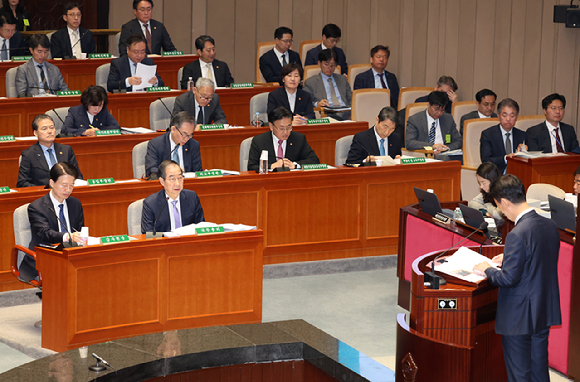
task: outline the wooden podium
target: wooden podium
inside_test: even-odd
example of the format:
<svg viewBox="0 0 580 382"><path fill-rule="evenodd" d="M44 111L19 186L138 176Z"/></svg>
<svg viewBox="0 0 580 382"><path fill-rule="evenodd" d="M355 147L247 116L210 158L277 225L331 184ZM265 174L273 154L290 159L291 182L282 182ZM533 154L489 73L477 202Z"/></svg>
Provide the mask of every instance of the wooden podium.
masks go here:
<svg viewBox="0 0 580 382"><path fill-rule="evenodd" d="M405 314L397 315L396 381L431 382L497 382L508 381L503 356L501 337L495 333L494 327L497 298L497 288L491 285L485 280L477 284L468 283L441 273L448 283L435 291L424 286L424 274L427 264L443 251L437 251L417 258L413 263L411 294L411 308L409 324L405 322ZM503 252L503 246L483 246L483 254L490 258ZM451 255L455 250L447 252Z"/></svg>
<svg viewBox="0 0 580 382"><path fill-rule="evenodd" d="M174 238L142 239L123 243L91 246L54 251L37 247L37 266L43 277L42 330L42 347L60 352L96 343L145 334L204 326L258 323L262 320L262 254L263 232L258 230Z"/></svg>
<svg viewBox="0 0 580 382"><path fill-rule="evenodd" d="M557 155L548 157L532 158L511 157L507 158L507 173L517 176L522 182L526 189L532 184L537 183L546 183L554 185L562 189L566 192L572 193L573 189L574 173L580 164L580 155L571 153L564 155Z"/></svg>

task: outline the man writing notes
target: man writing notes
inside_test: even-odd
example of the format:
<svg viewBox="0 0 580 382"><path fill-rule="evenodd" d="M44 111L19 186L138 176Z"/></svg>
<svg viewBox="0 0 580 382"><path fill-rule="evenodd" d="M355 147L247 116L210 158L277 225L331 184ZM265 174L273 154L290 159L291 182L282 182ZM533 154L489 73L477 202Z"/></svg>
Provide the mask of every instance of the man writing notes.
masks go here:
<svg viewBox="0 0 580 382"><path fill-rule="evenodd" d="M481 118L496 118L497 114L494 111L496 103L497 95L491 90L487 89L483 89L475 94L476 100L477 110L466 114L461 117L460 122L460 133L463 137L463 127L466 120Z"/></svg>
<svg viewBox="0 0 580 382"><path fill-rule="evenodd" d="M186 225L195 223L204 222L204 213L199 198L195 192L183 188L184 182L183 169L175 162L171 160L165 160L159 165L158 172L159 181L164 189L146 198L143 203L141 230L143 234L154 231L161 232L168 232Z"/></svg>
<svg viewBox="0 0 580 382"><path fill-rule="evenodd" d="M341 30L336 24L326 24L322 31L322 42L320 45L310 49L307 53L305 61L305 66L312 65L316 65L319 60L319 53L324 50L331 50L335 52L336 56L335 61L341 68L341 74L346 75L348 72L348 67L343 49L336 46L341 40Z"/></svg>
<svg viewBox="0 0 580 382"><path fill-rule="evenodd" d="M24 64L18 67L15 80L18 97L25 97L42 94L55 94L59 91L68 91L69 89L59 69L54 65L46 61L48 57L50 48L50 42L47 36L43 34L35 34L30 37L29 44L29 48L32 58Z"/></svg>
<svg viewBox="0 0 580 382"><path fill-rule="evenodd" d="M385 70L387 66L390 55L390 51L388 46L378 45L371 49L370 56L371 69L361 73L356 76L354 84L354 90L367 88L388 89L390 90L390 102L392 107L397 108L398 106L399 92L399 86L396 76L392 73Z"/></svg>
<svg viewBox="0 0 580 382"><path fill-rule="evenodd" d="M490 190L492 198L504 214L515 223L515 227L506 237L503 255L496 256L492 261L501 264L501 269L495 269L486 262L476 265L473 270L478 273L485 273L490 283L499 287L495 325L495 331L502 336L503 353L509 381L530 381L549 382L548 359L548 339L550 327L562 323L561 316L558 277L558 262L560 243L560 236L554 222L538 215L526 202L526 193L522 183L515 175L507 174L492 183Z"/></svg>
<svg viewBox="0 0 580 382"><path fill-rule="evenodd" d="M146 54L161 54L161 50L166 51L175 51L176 49L171 40L170 36L165 27L162 23L151 18L154 4L152 0L133 0L133 11L136 17L122 26L121 35L119 41L119 51L120 55L124 55L127 50L129 44L127 40L131 36L135 34L141 35L146 42Z"/></svg>
<svg viewBox="0 0 580 382"><path fill-rule="evenodd" d="M217 87L225 87L230 85L234 80L231 74L227 63L215 59L216 54L215 47L215 42L213 38L206 35L201 35L195 41L195 43L199 59L192 62L184 66L183 73L181 80L181 89L186 89L190 76L195 83L199 77L203 77L213 80Z"/></svg>
<svg viewBox="0 0 580 382"><path fill-rule="evenodd" d="M293 32L290 28L284 27L280 27L276 29L274 36L275 38L275 46L272 50L268 51L261 56L259 60L259 64L260 70L266 82L278 82L281 86L282 84L281 72L283 67L290 63L295 63L302 66L299 54L290 49L293 42Z"/></svg>
<svg viewBox="0 0 580 382"><path fill-rule="evenodd" d="M214 84L212 80L203 77L199 77L193 90L184 93L176 98L173 111L173 115L182 111L186 111L195 117L196 123L200 125L215 123L216 124L227 124L226 116L221 107L219 97L214 91Z"/></svg>
<svg viewBox="0 0 580 382"><path fill-rule="evenodd" d="M541 151L545 153L570 152L579 146L576 134L574 128L570 125L560 122L564 118L565 112L566 100L564 96L555 93L545 97L542 101L542 107L546 117L546 121L538 125L530 127L527 131L527 140L530 151Z"/></svg>
<svg viewBox="0 0 580 382"><path fill-rule="evenodd" d="M22 33L16 30L16 20L9 15L2 15L0 18L0 57L1 61L10 61L11 57L24 55L27 53Z"/></svg>
<svg viewBox="0 0 580 382"><path fill-rule="evenodd" d="M292 131L292 124L293 114L288 110L283 107L278 107L268 113L268 119L271 132L266 132L254 137L250 147L248 162L248 171L254 171L258 170L260 157L263 150L268 150L268 167L272 169L283 166L291 169L300 168L304 164L319 164L319 159L309 145L304 134Z"/></svg>
<svg viewBox="0 0 580 382"><path fill-rule="evenodd" d="M514 127L519 113L519 106L516 101L506 98L499 103L498 110L500 123L487 129L482 132L480 140L480 156L482 163L489 162L493 162L504 175L507 167L507 157L514 156L516 152L527 150L527 146L525 145L526 133Z"/></svg>
<svg viewBox="0 0 580 382"><path fill-rule="evenodd" d="M312 95L312 100L314 107L351 107L352 93L349 83L345 76L334 73L336 66L336 53L331 49L324 49L318 55L318 64L321 69L320 74L309 78L305 81L304 90ZM350 119L350 111L347 112L333 113L329 116L338 120L346 120Z"/></svg>
<svg viewBox="0 0 580 382"><path fill-rule="evenodd" d="M146 175L157 174L160 163L169 158L176 162L187 172L191 172L202 171L202 166L200 154L200 144L193 137L195 126L195 120L193 116L186 112L179 112L172 117L170 130L164 134L149 141L146 154L145 161Z"/></svg>
<svg viewBox="0 0 580 382"><path fill-rule="evenodd" d="M22 158L19 168L17 187L46 186L49 182L49 174L51 169L56 163L67 162L77 170L79 179L83 179L74 152L70 146L54 142L56 135L54 123L50 115L42 114L35 117L32 124L34 135L38 138L38 142L27 149L23 150L21 154Z"/></svg>
<svg viewBox="0 0 580 382"><path fill-rule="evenodd" d="M92 32L91 31L80 27L82 15L81 8L77 3L69 2L63 7L63 18L68 26L55 32L51 38L51 50L53 58L70 58L75 57L80 60L82 53L88 54L97 52Z"/></svg>

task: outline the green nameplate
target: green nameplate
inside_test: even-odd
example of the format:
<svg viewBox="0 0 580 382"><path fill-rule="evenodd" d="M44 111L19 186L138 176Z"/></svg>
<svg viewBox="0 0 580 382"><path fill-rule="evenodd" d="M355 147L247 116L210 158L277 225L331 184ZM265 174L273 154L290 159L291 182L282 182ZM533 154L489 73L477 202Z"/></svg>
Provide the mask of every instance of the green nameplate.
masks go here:
<svg viewBox="0 0 580 382"><path fill-rule="evenodd" d="M33 57L31 56L13 56L12 59L13 62L27 61L31 59Z"/></svg>
<svg viewBox="0 0 580 382"><path fill-rule="evenodd" d="M180 56L184 55L184 52L182 51L164 51L163 53L162 51L162 56Z"/></svg>
<svg viewBox="0 0 580 382"><path fill-rule="evenodd" d="M7 193L11 192L10 191L9 187L0 187L0 194Z"/></svg>
<svg viewBox="0 0 580 382"><path fill-rule="evenodd" d="M88 185L97 185L114 184L115 182L113 178L102 178L100 179L88 179Z"/></svg>
<svg viewBox="0 0 580 382"><path fill-rule="evenodd" d="M204 178L215 177L219 177L223 176L221 170L215 170L213 171L206 171L196 172L196 178Z"/></svg>
<svg viewBox="0 0 580 382"><path fill-rule="evenodd" d="M90 57L88 58L99 59L103 59L112 58L112 55L109 53L92 53L88 55Z"/></svg>
<svg viewBox="0 0 580 382"><path fill-rule="evenodd" d="M327 164L306 164L302 165L302 167L303 170L315 170L328 169L328 168Z"/></svg>
<svg viewBox="0 0 580 382"><path fill-rule="evenodd" d="M163 87L148 87L147 90L148 93L162 92L166 92L171 91L170 87L165 86Z"/></svg>
<svg viewBox="0 0 580 382"><path fill-rule="evenodd" d="M410 164L421 163L425 163L426 161L424 157L421 157L417 158L409 158L401 159L401 163L404 164Z"/></svg>
<svg viewBox="0 0 580 382"><path fill-rule="evenodd" d="M219 233L224 233L225 231L223 226L216 226L218 227L214 227L196 228L195 230L197 235L201 235Z"/></svg>
<svg viewBox="0 0 580 382"><path fill-rule="evenodd" d="M113 236L101 237L101 243L103 244L120 243L125 242L129 242L130 240L128 236L129 235L117 235Z"/></svg>
<svg viewBox="0 0 580 382"><path fill-rule="evenodd" d="M252 88L254 87L253 83L249 82L245 82L247 83L233 83L229 86L232 88Z"/></svg>
<svg viewBox="0 0 580 382"><path fill-rule="evenodd" d="M222 124L213 124L211 125L200 125L200 130L203 131L220 130L224 130L225 128L226 127Z"/></svg>
<svg viewBox="0 0 580 382"><path fill-rule="evenodd" d="M321 119L311 119L307 120L307 125L315 125L326 124L330 124L330 119L328 118L323 118Z"/></svg>
<svg viewBox="0 0 580 382"><path fill-rule="evenodd" d="M96 133L97 136L112 136L121 135L121 130L119 129L113 129L109 130L97 130Z"/></svg>
<svg viewBox="0 0 580 382"><path fill-rule="evenodd" d="M0 142L6 142L15 141L15 136L13 135L7 135L5 136L0 136Z"/></svg>
<svg viewBox="0 0 580 382"><path fill-rule="evenodd" d="M79 90L71 90L67 91L58 91L57 94L59 96L79 96L81 95L81 91Z"/></svg>

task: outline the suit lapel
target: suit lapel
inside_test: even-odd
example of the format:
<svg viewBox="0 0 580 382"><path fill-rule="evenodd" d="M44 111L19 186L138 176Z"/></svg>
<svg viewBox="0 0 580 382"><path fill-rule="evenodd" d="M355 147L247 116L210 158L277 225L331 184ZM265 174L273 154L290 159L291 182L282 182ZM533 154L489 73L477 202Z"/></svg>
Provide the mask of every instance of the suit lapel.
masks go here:
<svg viewBox="0 0 580 382"><path fill-rule="evenodd" d="M371 152L378 152L380 155L380 148L376 139L375 130L375 126L368 130L373 133L371 134L370 135L370 142L369 142L371 146Z"/></svg>
<svg viewBox="0 0 580 382"><path fill-rule="evenodd" d="M48 193L43 197L43 202L46 209L47 215L49 222L49 226L57 231L60 231L60 225L56 215L56 213L58 213L54 208L54 206L50 197Z"/></svg>
<svg viewBox="0 0 580 382"><path fill-rule="evenodd" d="M497 125L496 134L497 134L496 137L497 141L499 142L501 147L501 151L504 156L506 155L505 147L505 143L503 135L503 130L500 125Z"/></svg>
<svg viewBox="0 0 580 382"><path fill-rule="evenodd" d="M39 164L40 167L48 171L50 171L50 169L43 152L42 148L41 148L39 143L37 143L34 147L34 156L37 160Z"/></svg>
<svg viewBox="0 0 580 382"><path fill-rule="evenodd" d="M343 102L344 103L346 104L346 95L345 91L346 91L345 87L340 85L339 80L340 82L339 77L343 75L341 75L333 73L333 77L335 82L336 82L337 86Z"/></svg>

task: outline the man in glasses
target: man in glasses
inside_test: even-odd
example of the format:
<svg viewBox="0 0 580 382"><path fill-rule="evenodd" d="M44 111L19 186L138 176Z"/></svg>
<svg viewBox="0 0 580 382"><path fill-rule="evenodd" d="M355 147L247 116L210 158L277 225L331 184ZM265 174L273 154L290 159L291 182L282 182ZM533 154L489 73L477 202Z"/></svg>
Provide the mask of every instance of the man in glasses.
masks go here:
<svg viewBox="0 0 580 382"><path fill-rule="evenodd" d="M172 114L174 115L182 111L186 111L190 114L195 117L195 120L198 125L217 124L227 124L226 116L221 107L219 97L214 91L215 87L214 83L211 79L203 77L199 77L196 82L196 86L190 91L184 93L176 98Z"/></svg>
<svg viewBox="0 0 580 382"><path fill-rule="evenodd" d="M277 82L281 85L283 85L281 75L282 68L290 63L295 63L302 66L299 54L296 52L290 49L293 42L293 32L290 28L284 27L280 27L276 29L274 36L275 38L275 47L262 55L259 60L259 64L260 70L266 82Z"/></svg>
<svg viewBox="0 0 580 382"><path fill-rule="evenodd" d="M184 180L183 171L179 164L172 160L165 160L160 165L157 173L160 183L164 189L147 197L143 203L141 230L143 234L154 231L161 232L168 232L187 225L195 223L204 222L204 213L199 198L195 192L184 188Z"/></svg>
<svg viewBox="0 0 580 382"><path fill-rule="evenodd" d="M51 38L51 48L52 58L70 58L75 57L80 60L82 53L90 54L96 52L96 48L92 32L80 26L82 18L82 12L78 3L70 2L63 7L63 18L67 25L66 27L59 30L54 33Z"/></svg>
<svg viewBox="0 0 580 382"><path fill-rule="evenodd" d="M346 62L346 58L343 50L336 46L341 40L341 29L335 24L326 24L322 31L322 43L308 51L305 60L305 66L316 65L319 58L319 53L324 50L333 50L336 54L336 58L335 60L340 67L342 75L347 75L348 71L348 66Z"/></svg>
<svg viewBox="0 0 580 382"><path fill-rule="evenodd" d="M368 70L358 74L355 78L353 90L372 88L381 89L390 89L390 106L397 108L400 90L396 76L392 73L386 70L390 56L390 50L388 46L377 45L370 50L370 60L371 68Z"/></svg>
<svg viewBox="0 0 580 382"><path fill-rule="evenodd" d="M270 169L284 166L291 169L300 168L304 164L318 164L319 160L315 153L309 145L304 134L292 131L292 124L293 114L288 110L283 107L277 107L271 111L268 115L269 124L271 132L266 132L254 137L251 144L248 161L248 171L254 171L258 170L260 157L263 150L268 150L268 165Z"/></svg>
<svg viewBox="0 0 580 382"><path fill-rule="evenodd" d="M202 171L202 164L200 154L200 144L192 137L195 129L195 120L193 116L187 112L179 112L172 117L170 130L164 134L149 141L145 160L146 176L148 177L152 174L157 174L161 163L166 160L171 159L187 172L193 172Z"/></svg>
<svg viewBox="0 0 580 382"><path fill-rule="evenodd" d="M10 61L10 57L25 55L27 54L26 46L22 33L16 30L16 25L17 21L10 14L0 15L0 57L1 61Z"/></svg>

